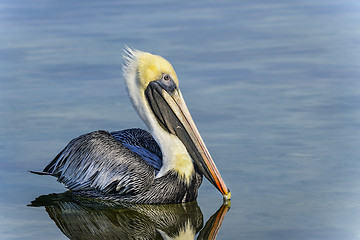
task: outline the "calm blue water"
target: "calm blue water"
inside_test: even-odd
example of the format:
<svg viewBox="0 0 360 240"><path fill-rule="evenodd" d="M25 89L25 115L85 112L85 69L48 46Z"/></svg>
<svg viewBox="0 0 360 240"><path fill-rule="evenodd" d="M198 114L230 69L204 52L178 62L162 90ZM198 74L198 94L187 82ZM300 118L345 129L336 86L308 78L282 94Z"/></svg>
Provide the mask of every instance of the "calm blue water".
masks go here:
<svg viewBox="0 0 360 240"><path fill-rule="evenodd" d="M0 4L0 239L67 239L43 207L27 207L39 195L63 192L67 190L53 178L33 175L26 170L41 170L72 138L94 130L103 129L111 131L135 127L145 127L131 105L126 92L121 70L123 49L125 45L164 56L172 63L179 77L182 91L190 111L222 175L232 192L231 209L226 215L218 234L219 239L360 239L360 27L360 5L359 1L190 1L78 1L4 0ZM222 205L222 197L212 185L204 181L199 194L198 203L205 221Z"/></svg>

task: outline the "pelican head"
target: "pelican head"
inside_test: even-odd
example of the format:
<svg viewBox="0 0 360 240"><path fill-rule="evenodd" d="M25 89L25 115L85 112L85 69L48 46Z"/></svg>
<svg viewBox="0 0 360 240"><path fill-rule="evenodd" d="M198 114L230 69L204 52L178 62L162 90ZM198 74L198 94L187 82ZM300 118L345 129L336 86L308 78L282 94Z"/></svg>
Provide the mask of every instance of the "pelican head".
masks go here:
<svg viewBox="0 0 360 240"><path fill-rule="evenodd" d="M226 186L206 146L199 133L186 105L179 88L179 82L176 74L171 64L162 57L145 52L134 50L127 48L125 57L126 61L124 68L124 76L126 80L127 89L133 104L138 113L143 120L158 143L163 154L163 165L156 177L158 178L164 175L169 171L175 171L183 183L189 183L195 171L194 162L198 170L221 192L225 199L230 199L231 194L229 190Z"/></svg>

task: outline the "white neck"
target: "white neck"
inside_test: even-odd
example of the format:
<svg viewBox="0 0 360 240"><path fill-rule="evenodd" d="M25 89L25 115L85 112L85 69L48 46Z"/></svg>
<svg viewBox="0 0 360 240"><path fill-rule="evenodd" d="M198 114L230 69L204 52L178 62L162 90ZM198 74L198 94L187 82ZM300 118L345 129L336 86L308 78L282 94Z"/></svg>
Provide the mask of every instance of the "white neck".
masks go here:
<svg viewBox="0 0 360 240"><path fill-rule="evenodd" d="M177 136L171 134L162 128L155 117L148 103L144 93L145 89L141 89L139 82L135 60L128 63L124 72L128 92L133 105L136 110L149 129L157 143L159 144L163 157L163 165L155 178L163 177L169 170L175 170L184 181L188 184L194 171L194 166L190 157L184 145Z"/></svg>

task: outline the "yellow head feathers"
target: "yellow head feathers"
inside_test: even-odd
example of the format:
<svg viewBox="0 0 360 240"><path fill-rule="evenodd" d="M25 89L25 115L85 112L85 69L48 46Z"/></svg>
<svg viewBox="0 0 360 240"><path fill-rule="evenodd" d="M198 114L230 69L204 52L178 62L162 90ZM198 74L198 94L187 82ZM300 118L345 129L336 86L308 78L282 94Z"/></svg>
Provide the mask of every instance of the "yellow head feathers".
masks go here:
<svg viewBox="0 0 360 240"><path fill-rule="evenodd" d="M178 79L174 70L171 64L167 60L160 56L137 50L126 49L127 53L126 60L127 58L127 63L125 66L125 72L129 71L130 66L128 65L132 65L137 69L132 69L135 70L138 76L138 83L142 89L146 89L146 88L150 82L161 79L163 74L170 74L170 75L178 87Z"/></svg>
<svg viewBox="0 0 360 240"><path fill-rule="evenodd" d="M170 75L178 86L178 80L175 72L171 64L165 59L160 56L156 55L153 55L149 53L142 52L138 57L138 74L141 85L146 88L148 84L152 81L161 79L163 73L164 74L170 74Z"/></svg>

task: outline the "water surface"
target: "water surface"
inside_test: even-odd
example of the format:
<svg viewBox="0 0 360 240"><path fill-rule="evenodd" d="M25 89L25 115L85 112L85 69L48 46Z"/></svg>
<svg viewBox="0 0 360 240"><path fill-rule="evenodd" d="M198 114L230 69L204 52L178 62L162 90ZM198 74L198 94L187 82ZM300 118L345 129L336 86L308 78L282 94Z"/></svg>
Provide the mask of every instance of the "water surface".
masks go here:
<svg viewBox="0 0 360 240"><path fill-rule="evenodd" d="M224 179L232 192L231 208L224 219L216 239L360 239L360 209L360 113L359 109L360 97L360 4L356 1L220 1L173 2L163 1L62 1L20 0L0 2L0 205L0 239L67 239L43 207L27 207L38 196L67 191L54 178L31 175L27 170L40 170L73 138L93 130L104 129L110 131L135 127L146 128L133 109L126 93L121 71L123 49L125 45L164 56L172 63L180 80L181 89L190 111ZM221 196L212 185L204 180L197 203L203 215L203 225L222 205Z"/></svg>

